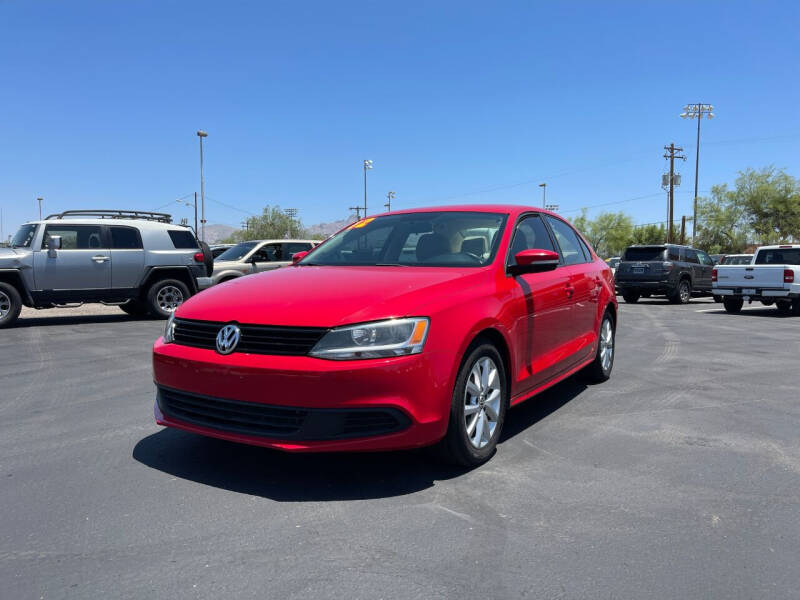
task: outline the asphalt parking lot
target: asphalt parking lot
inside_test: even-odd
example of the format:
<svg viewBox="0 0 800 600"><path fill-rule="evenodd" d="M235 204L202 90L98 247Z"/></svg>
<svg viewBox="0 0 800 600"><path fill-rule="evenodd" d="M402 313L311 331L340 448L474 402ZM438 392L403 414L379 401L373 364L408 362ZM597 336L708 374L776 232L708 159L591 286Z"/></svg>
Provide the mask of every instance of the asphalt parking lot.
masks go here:
<svg viewBox="0 0 800 600"><path fill-rule="evenodd" d="M800 554L800 406L797 392L800 318L780 317L774 308L747 308L739 315L726 315L720 305L702 299L677 307L655 299L621 307L615 370L609 383L588 387L573 378L510 413L497 456L475 471L462 472L433 463L424 452L356 455L289 455L161 429L153 423L150 346L164 322L132 320L117 309L25 313L16 328L0 331L0 507L0 577L2 598L472 598L797 598Z"/></svg>

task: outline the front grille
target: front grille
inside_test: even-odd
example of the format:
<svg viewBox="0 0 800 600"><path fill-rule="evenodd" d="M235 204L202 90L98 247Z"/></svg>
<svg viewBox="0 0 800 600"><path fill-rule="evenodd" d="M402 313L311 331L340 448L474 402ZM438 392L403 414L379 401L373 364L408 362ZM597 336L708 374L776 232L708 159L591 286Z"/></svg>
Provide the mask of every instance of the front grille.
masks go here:
<svg viewBox="0 0 800 600"><path fill-rule="evenodd" d="M327 440L384 435L402 430L410 425L410 421L404 413L393 408L342 409L297 408L215 398L179 391L159 386L157 400L160 410L167 416L189 423L221 431L277 439L302 440Z"/></svg>
<svg viewBox="0 0 800 600"><path fill-rule="evenodd" d="M328 330L327 328L311 327L295 327L239 324L241 332L240 339L235 352L242 353L273 355L300 356L307 355L314 346ZM179 319L175 319L174 339L176 344L215 350L217 333L228 323Z"/></svg>

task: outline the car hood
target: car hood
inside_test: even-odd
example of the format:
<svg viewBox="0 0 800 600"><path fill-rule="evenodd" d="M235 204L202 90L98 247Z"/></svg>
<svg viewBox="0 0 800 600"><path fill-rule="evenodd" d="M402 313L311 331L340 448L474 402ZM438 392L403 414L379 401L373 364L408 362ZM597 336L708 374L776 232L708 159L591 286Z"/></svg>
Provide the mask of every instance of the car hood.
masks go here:
<svg viewBox="0 0 800 600"><path fill-rule="evenodd" d="M460 287L473 285L487 277L487 269L475 269L428 267L378 267L303 266L284 268L240 278L213 287L191 298L178 309L175 317L210 321L295 326L320 326L329 327L393 317L412 316L425 316L421 311L434 298L453 294L456 281Z"/></svg>

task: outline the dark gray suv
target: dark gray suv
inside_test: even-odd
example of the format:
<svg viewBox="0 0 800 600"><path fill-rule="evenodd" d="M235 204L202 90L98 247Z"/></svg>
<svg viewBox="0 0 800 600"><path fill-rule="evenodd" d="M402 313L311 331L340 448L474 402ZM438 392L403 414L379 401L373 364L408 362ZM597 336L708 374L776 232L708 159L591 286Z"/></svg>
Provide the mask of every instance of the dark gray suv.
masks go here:
<svg viewBox="0 0 800 600"><path fill-rule="evenodd" d="M639 245L631 246L626 249L616 270L615 277L617 292L621 294L626 302L632 303L638 301L640 297L648 297L652 295L664 295L673 303L688 303L693 295L711 295L713 261L709 255L702 251L691 247L671 244L662 245Z"/></svg>

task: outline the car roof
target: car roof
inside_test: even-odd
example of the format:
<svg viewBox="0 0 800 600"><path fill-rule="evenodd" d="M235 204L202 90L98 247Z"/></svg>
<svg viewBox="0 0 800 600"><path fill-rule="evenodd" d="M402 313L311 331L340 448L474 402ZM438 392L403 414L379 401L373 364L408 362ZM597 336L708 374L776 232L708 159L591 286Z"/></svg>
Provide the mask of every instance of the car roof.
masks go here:
<svg viewBox="0 0 800 600"><path fill-rule="evenodd" d="M28 225L111 225L128 226L132 227L175 230L192 230L188 225L184 225L177 223L166 223L152 220L142 219L108 218L67 218L65 219L49 219L30 221L23 224Z"/></svg>
<svg viewBox="0 0 800 600"><path fill-rule="evenodd" d="M412 208L381 213L373 215L368 215L368 217L378 217L387 215L432 212L476 212L499 213L515 214L527 212L539 212L545 214L557 215L555 213L544 208L525 205L503 204L461 204L459 205L435 206Z"/></svg>

